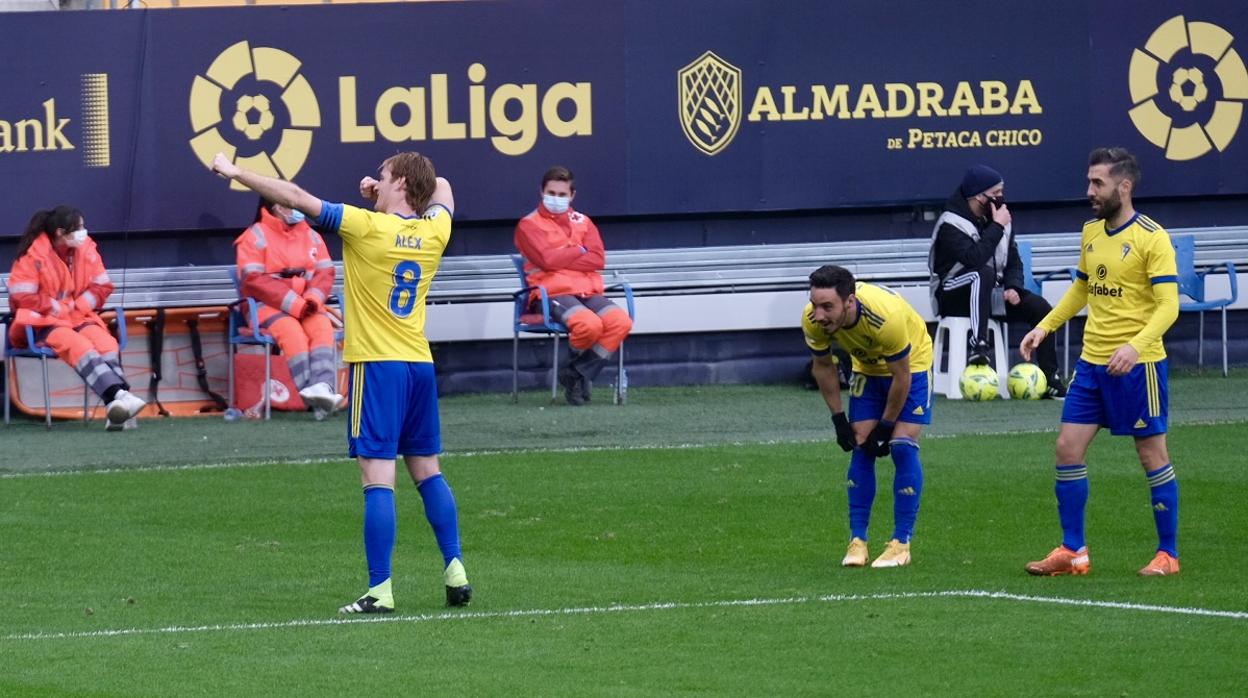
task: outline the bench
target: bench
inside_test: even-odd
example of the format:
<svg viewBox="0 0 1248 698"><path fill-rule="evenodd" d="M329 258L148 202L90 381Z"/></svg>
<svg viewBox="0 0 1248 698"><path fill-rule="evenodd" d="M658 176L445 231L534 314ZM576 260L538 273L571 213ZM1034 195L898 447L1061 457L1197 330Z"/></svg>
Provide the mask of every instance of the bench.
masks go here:
<svg viewBox="0 0 1248 698"><path fill-rule="evenodd" d="M810 271L823 264L838 264L851 270L860 278L906 289L926 289L928 277L927 260L929 237L906 239L607 251L605 278L627 280L638 297L803 291ZM123 302L128 309L223 306L237 299L227 265L110 269L117 288L110 302ZM509 302L517 286L516 275L508 254L445 257L427 296L430 306ZM1171 234L1196 234L1198 266L1229 260L1248 267L1248 226L1202 229L1174 229ZM1038 275L1076 265L1078 256L1079 233L1019 236L1033 245L1033 272ZM8 293L0 294L0 315L9 312ZM342 272L339 261L337 291L341 292ZM0 276L0 285L8 280L6 274ZM510 319L503 326L509 331Z"/></svg>

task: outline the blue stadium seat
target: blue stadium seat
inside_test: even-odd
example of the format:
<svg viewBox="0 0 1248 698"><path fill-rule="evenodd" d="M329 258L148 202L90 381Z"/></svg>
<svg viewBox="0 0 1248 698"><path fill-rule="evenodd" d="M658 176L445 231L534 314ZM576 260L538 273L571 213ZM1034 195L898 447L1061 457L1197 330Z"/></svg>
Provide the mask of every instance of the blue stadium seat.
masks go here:
<svg viewBox="0 0 1248 698"><path fill-rule="evenodd" d="M239 299L229 304L227 341L228 383L227 401L229 407L236 407L234 355L238 346L262 346L265 358L265 374L263 395L264 419L269 420L271 416L271 405L269 385L271 378L271 357L277 346L275 338L260 326L258 319L258 304L255 299L243 296L237 268L232 266L228 271ZM344 331L342 327L335 327L333 344L335 373L335 383L338 379L338 346L343 341ZM338 304L338 296L332 295L326 299L326 306Z"/></svg>
<svg viewBox="0 0 1248 698"><path fill-rule="evenodd" d="M50 429L52 412L49 376L47 363L49 359L57 359L56 351L36 341L33 326L25 327L27 344L26 348L17 348L12 345L6 328L3 339L4 347L3 362L6 368L4 403L4 419L6 426L11 420L11 393L17 358L33 358L40 359L45 418L45 426ZM127 344L127 334L124 308L118 305L115 309L118 330L119 362ZM91 396L90 388L84 380L83 422L89 422L91 412L90 408Z"/></svg>
<svg viewBox="0 0 1248 698"><path fill-rule="evenodd" d="M544 287L530 287L524 268L525 260L520 254L511 254L511 259L519 278L520 288L513 293L514 310L513 319L513 402L518 402L518 340L521 332L548 335L552 337L551 401L557 400L559 340L560 336L569 334L565 324L555 321L551 315L550 300ZM624 366L624 348L622 343L617 353L617 378L615 385L614 400L617 405L626 402L626 382ZM627 282L621 280L607 286L606 289L624 292L629 319L635 319L635 309L632 286ZM533 291L539 292L539 304L530 312L530 298Z"/></svg>
<svg viewBox="0 0 1248 698"><path fill-rule="evenodd" d="M1192 302L1180 303L1180 312L1199 312L1198 359L1198 368L1203 369L1204 312L1208 310L1221 310L1222 345L1222 372L1224 377L1228 375L1227 334L1227 308L1238 300L1237 272L1232 262L1222 262L1198 269L1195 264L1195 238L1191 235L1172 235L1172 244L1175 246L1179 293L1190 298ZM1226 298L1210 299L1206 297L1206 278L1210 272L1224 268L1228 276L1230 296Z"/></svg>
<svg viewBox="0 0 1248 698"><path fill-rule="evenodd" d="M1043 275L1038 278L1034 275L1032 267L1032 243L1023 241L1016 242L1023 269L1024 289L1038 295L1043 295L1043 282L1058 279L1074 280L1076 276L1076 271L1073 267L1054 270ZM1071 319L1064 325L1062 370L1064 377L1069 378L1071 373L1069 359L1070 347Z"/></svg>
<svg viewBox="0 0 1248 698"><path fill-rule="evenodd" d="M559 348L559 339L561 335L567 335L568 329L564 324L554 320L551 315L550 302L545 287L529 287L524 267L525 261L521 255L513 253L510 257L519 277L521 287L513 295L514 310L513 317L513 387L512 394L513 402L518 402L518 342L520 333L544 334L552 338L551 398L553 402L557 397L557 387ZM530 297L533 291L538 291L540 304L535 308L536 312L529 312Z"/></svg>
<svg viewBox="0 0 1248 698"><path fill-rule="evenodd" d="M239 346L261 346L266 360L262 396L264 419L269 420L271 416L270 384L271 378L271 354L277 347L275 338L261 327L258 320L258 303L252 298L243 296L237 268L231 266L229 273L239 298L229 304L227 340L228 346L227 358L228 384L227 400L229 407L236 407L234 354Z"/></svg>

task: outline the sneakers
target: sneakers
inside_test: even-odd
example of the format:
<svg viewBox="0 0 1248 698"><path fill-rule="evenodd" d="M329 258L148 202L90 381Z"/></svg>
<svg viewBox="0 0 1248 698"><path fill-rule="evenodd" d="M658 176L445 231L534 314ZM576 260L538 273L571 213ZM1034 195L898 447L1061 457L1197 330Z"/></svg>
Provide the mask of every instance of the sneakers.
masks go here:
<svg viewBox="0 0 1248 698"><path fill-rule="evenodd" d="M1025 565L1026 571L1030 574L1040 576L1080 575L1086 575L1090 570L1090 560L1088 550L1086 546L1077 551L1073 551L1064 546L1058 546L1046 556L1043 560L1030 562Z"/></svg>
<svg viewBox="0 0 1248 698"><path fill-rule="evenodd" d="M355 601L339 608L339 614L374 613L390 613L394 611L394 602L391 590L391 579L387 580L369 589L366 594ZM469 584L462 562L457 558L449 563L444 572L447 606L460 607L469 605L472 597L472 588Z"/></svg>
<svg viewBox="0 0 1248 698"><path fill-rule="evenodd" d="M142 409L146 406L146 402L129 391L122 389L117 392L114 398L107 406L107 415L105 427L107 431L120 431L126 429L126 424L134 419ZM137 419L130 428L137 426Z"/></svg>
<svg viewBox="0 0 1248 698"><path fill-rule="evenodd" d="M320 410L327 414L333 413L343 401L344 397L333 392L329 383L321 382L309 386L299 391L300 396L306 405L310 407L315 411Z"/></svg>
<svg viewBox="0 0 1248 698"><path fill-rule="evenodd" d="M989 342L982 340L970 344L967 362L970 365L990 365L990 359L992 352Z"/></svg>
<svg viewBox="0 0 1248 698"><path fill-rule="evenodd" d="M390 613L394 611L392 599L389 605L385 605L376 597L369 595L365 595L354 602L339 608L338 613L343 614L368 613Z"/></svg>
<svg viewBox="0 0 1248 698"><path fill-rule="evenodd" d="M846 554L841 563L843 567L861 567L865 566L869 555L866 541L856 537L853 537L849 545Z"/></svg>
<svg viewBox="0 0 1248 698"><path fill-rule="evenodd" d="M1158 551L1149 564L1138 571L1139 576L1160 576L1175 575L1180 572L1179 560L1165 551Z"/></svg>
<svg viewBox="0 0 1248 698"><path fill-rule="evenodd" d="M582 389L582 376L576 369L569 365L566 365L558 371L558 380L559 384L564 387L565 398L568 404L575 406L583 406L587 401L585 394L586 390Z"/></svg>
<svg viewBox="0 0 1248 698"><path fill-rule="evenodd" d="M888 568L905 566L911 563L910 547L910 543L902 543L896 539L892 539L886 545L885 551L870 565L874 568Z"/></svg>
<svg viewBox="0 0 1248 698"><path fill-rule="evenodd" d="M339 608L339 614L372 613L389 613L394 611L394 603L391 583L391 579L387 578L386 580L368 589L367 593L352 603Z"/></svg>
<svg viewBox="0 0 1248 698"><path fill-rule="evenodd" d="M1067 393L1067 388L1064 382L1058 374L1049 377L1045 393L1040 397L1043 399L1050 399L1060 401L1064 401Z"/></svg>
<svg viewBox="0 0 1248 698"><path fill-rule="evenodd" d="M465 570L460 559L454 558L444 571L444 580L446 591L446 601L448 607L462 607L470 604L472 596L472 588L468 583Z"/></svg>

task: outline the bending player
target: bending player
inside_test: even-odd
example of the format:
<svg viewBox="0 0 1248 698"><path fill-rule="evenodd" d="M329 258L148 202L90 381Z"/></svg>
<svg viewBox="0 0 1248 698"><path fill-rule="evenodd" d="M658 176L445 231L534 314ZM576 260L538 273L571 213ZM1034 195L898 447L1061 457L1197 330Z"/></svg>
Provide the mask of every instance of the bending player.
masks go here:
<svg viewBox="0 0 1248 698"><path fill-rule="evenodd" d="M802 325L807 345L814 355L812 371L827 405L831 410L839 447L852 452L847 479L851 541L841 564L852 567L863 567L869 558L867 530L876 489L875 460L891 454L895 465L894 490L894 532L883 553L871 563L874 568L901 567L911 562L910 543L917 517L923 481L918 441L922 426L931 423L930 371L932 360L932 344L922 317L902 298L886 287L855 281L852 273L842 267L827 265L810 274L810 300L803 312ZM830 355L833 339L851 354L854 374L850 386L851 401L848 419L843 409L837 369Z"/></svg>

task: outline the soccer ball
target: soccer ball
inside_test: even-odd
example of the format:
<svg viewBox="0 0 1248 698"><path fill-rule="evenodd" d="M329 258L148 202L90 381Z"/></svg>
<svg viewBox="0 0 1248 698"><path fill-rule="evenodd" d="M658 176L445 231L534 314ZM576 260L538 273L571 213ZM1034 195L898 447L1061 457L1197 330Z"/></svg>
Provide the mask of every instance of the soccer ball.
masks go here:
<svg viewBox="0 0 1248 698"><path fill-rule="evenodd" d="M1011 398L1016 399L1036 400L1041 398L1047 389L1047 379L1043 372L1033 363L1018 363L1009 371L1007 382L1007 388Z"/></svg>
<svg viewBox="0 0 1248 698"><path fill-rule="evenodd" d="M989 401L998 398L999 382L997 373L991 366L985 365L971 364L966 367L960 378L959 384L962 395L965 399L972 401Z"/></svg>

